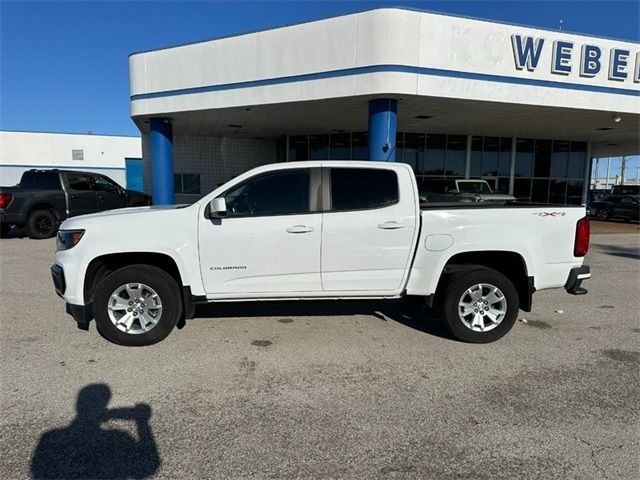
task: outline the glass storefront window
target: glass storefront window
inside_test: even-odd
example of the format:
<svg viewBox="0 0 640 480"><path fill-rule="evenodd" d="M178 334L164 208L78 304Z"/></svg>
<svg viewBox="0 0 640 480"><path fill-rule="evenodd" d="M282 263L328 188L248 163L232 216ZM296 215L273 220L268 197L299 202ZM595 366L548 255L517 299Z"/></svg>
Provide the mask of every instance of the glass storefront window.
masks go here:
<svg viewBox="0 0 640 480"><path fill-rule="evenodd" d="M464 177L465 173L466 141L466 135L447 135L446 165L445 174L447 176L460 177Z"/></svg>
<svg viewBox="0 0 640 480"><path fill-rule="evenodd" d="M500 149L499 160L498 175L502 177L504 176L509 177L511 169L511 160L512 138L508 137L500 137Z"/></svg>
<svg viewBox="0 0 640 480"><path fill-rule="evenodd" d="M498 176L499 143L499 137L484 137L484 145L482 157L482 176Z"/></svg>
<svg viewBox="0 0 640 480"><path fill-rule="evenodd" d="M307 134L300 136L291 136L289 143L289 161L300 161L309 160L308 138Z"/></svg>
<svg viewBox="0 0 640 480"><path fill-rule="evenodd" d="M367 132L353 132L351 139L352 143L351 144L352 148L351 159L354 160L368 160L368 136Z"/></svg>
<svg viewBox="0 0 640 480"><path fill-rule="evenodd" d="M517 199L518 201L529 202L531 201L531 178L516 178L514 181L514 190L513 194Z"/></svg>
<svg viewBox="0 0 640 480"><path fill-rule="evenodd" d="M329 137L328 133L323 135L309 135L309 160L327 160L329 157Z"/></svg>
<svg viewBox="0 0 640 480"><path fill-rule="evenodd" d="M550 183L549 192L549 203L558 203L563 204L565 203L567 182L563 177L559 179L552 179Z"/></svg>
<svg viewBox="0 0 640 480"><path fill-rule="evenodd" d="M404 133L403 150L403 162L412 165L416 173L424 173L425 153L425 134L415 133Z"/></svg>
<svg viewBox="0 0 640 480"><path fill-rule="evenodd" d="M473 179L473 177L480 177L482 169L482 163L483 137L477 136L472 137L471 148L470 171L470 175Z"/></svg>
<svg viewBox="0 0 640 480"><path fill-rule="evenodd" d="M535 140L534 155L534 177L543 177L548 178L550 175L551 153L551 140Z"/></svg>
<svg viewBox="0 0 640 480"><path fill-rule="evenodd" d="M566 141L553 141L553 144L551 158L551 163L550 176L556 178L565 178L567 173L567 168L569 153L570 142Z"/></svg>
<svg viewBox="0 0 640 480"><path fill-rule="evenodd" d="M535 203L548 203L549 189L549 179L544 179L534 178L533 180L531 194L531 201Z"/></svg>
<svg viewBox="0 0 640 480"><path fill-rule="evenodd" d="M582 203L582 196L583 192L584 180L569 180L567 183L567 191L566 204L579 205Z"/></svg>
<svg viewBox="0 0 640 480"><path fill-rule="evenodd" d="M516 154L515 177L532 177L533 149L534 141L531 139L518 139L516 146Z"/></svg>
<svg viewBox="0 0 640 480"><path fill-rule="evenodd" d="M572 178L583 179L585 175L586 149L586 142L571 142L567 175L568 178Z"/></svg>
<svg viewBox="0 0 640 480"><path fill-rule="evenodd" d="M351 133L332 133L330 137L330 160L349 160L351 157Z"/></svg>
<svg viewBox="0 0 640 480"><path fill-rule="evenodd" d="M436 134L429 134L426 139L426 161L422 172L427 175L444 175L445 169L446 135Z"/></svg>

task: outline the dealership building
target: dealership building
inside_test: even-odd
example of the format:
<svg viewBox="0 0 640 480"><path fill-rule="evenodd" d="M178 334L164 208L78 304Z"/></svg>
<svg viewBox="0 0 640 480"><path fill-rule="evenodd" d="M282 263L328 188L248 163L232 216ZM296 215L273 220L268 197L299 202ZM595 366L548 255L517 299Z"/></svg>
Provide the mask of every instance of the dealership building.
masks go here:
<svg viewBox="0 0 640 480"><path fill-rule="evenodd" d="M640 43L400 8L383 8L331 18L130 55L130 89L131 115L141 132L145 190L152 191L155 203L191 202L244 171L260 164L300 160L347 159L406 162L412 166L422 187L432 178L484 178L499 192L511 193L521 200L546 203L583 203L588 192L591 158L640 154Z"/></svg>

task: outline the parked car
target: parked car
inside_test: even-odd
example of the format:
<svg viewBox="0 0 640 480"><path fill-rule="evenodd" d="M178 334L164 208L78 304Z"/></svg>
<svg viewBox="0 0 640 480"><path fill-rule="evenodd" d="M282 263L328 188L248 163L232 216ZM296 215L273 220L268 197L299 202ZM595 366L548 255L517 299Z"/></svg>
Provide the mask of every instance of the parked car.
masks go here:
<svg viewBox="0 0 640 480"><path fill-rule="evenodd" d="M494 193L489 184L486 180L472 179L421 179L419 187L421 197L423 202L432 203L461 202L465 203L484 202L501 202L516 201L515 197L508 194Z"/></svg>
<svg viewBox="0 0 640 480"><path fill-rule="evenodd" d="M611 195L640 195L640 185L616 185L611 188Z"/></svg>
<svg viewBox="0 0 640 480"><path fill-rule="evenodd" d="M631 195L621 195L619 196L610 196L602 200L594 202L590 205L589 214L596 217L599 220L605 221L615 218L630 220L640 220L640 195L633 196Z"/></svg>
<svg viewBox="0 0 640 480"><path fill-rule="evenodd" d="M0 187L0 232L4 237L12 226L24 227L29 238L42 239L54 236L60 223L67 218L102 211L134 206L143 206L152 204L150 196L140 192L125 189L106 176L94 173L66 170L39 170L33 169L23 173L19 185L12 187Z"/></svg>
<svg viewBox="0 0 640 480"><path fill-rule="evenodd" d="M54 286L80 327L87 329L92 310L100 333L117 344L136 346L160 342L181 320L192 317L196 302L263 300L341 299L419 297L442 312L445 324L455 338L479 343L495 341L507 333L515 323L519 308L530 312L533 292L550 288L565 288L570 294L585 294L580 282L590 277L589 267L583 264L589 241L589 223L583 206L498 205L481 203L426 206L420 209L416 179L409 165L399 163L342 161L280 163L262 166L242 174L191 205L129 209L66 219L58 234L58 249L52 271Z"/></svg>

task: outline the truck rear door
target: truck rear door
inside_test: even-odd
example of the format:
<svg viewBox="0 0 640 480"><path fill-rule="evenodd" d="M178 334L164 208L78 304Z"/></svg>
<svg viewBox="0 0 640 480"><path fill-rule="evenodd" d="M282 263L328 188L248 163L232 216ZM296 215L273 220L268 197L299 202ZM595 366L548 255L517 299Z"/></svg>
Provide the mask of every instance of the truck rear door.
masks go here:
<svg viewBox="0 0 640 480"><path fill-rule="evenodd" d="M98 209L97 193L91 189L90 175L86 174L70 172L66 174L66 182L67 188L69 216L74 216L92 213L95 213Z"/></svg>
<svg viewBox="0 0 640 480"><path fill-rule="evenodd" d="M410 262L418 226L418 213L414 185L411 179L411 172L382 166L361 168L332 166L323 169L323 184L329 198L325 200L323 217L321 271L323 291L395 291L402 288Z"/></svg>

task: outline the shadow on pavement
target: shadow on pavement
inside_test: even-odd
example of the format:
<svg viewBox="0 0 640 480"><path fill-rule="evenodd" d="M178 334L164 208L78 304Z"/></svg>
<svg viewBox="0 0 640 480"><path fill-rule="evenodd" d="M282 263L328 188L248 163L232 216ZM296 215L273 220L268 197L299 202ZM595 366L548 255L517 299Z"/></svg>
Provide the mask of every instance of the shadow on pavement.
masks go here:
<svg viewBox="0 0 640 480"><path fill-rule="evenodd" d="M197 305L195 318L274 317L336 316L365 315L371 315L383 321L392 320L418 331L439 337L453 340L442 324L433 310L425 307L418 299L407 299L379 301L363 300L341 300L337 301L327 300L292 301L236 302L231 303L223 302Z"/></svg>
<svg viewBox="0 0 640 480"><path fill-rule="evenodd" d="M594 245L598 250L605 254L624 258L640 260L640 251L638 248L630 247L626 247L611 245Z"/></svg>
<svg viewBox="0 0 640 480"><path fill-rule="evenodd" d="M106 384L90 384L79 391L76 404L77 416L67 427L45 432L41 437L31 459L31 469L32 477L38 479L114 479L145 478L154 474L159 467L160 461L155 441L149 423L152 408L147 404L139 404L128 408L106 409L111 397L111 389ZM111 420L127 420L136 422L138 441L125 431L102 427L103 423Z"/></svg>

